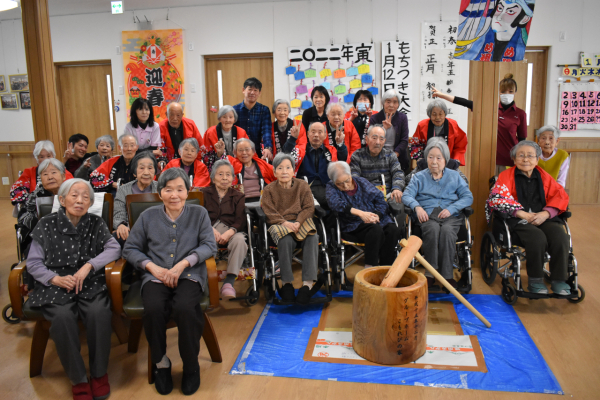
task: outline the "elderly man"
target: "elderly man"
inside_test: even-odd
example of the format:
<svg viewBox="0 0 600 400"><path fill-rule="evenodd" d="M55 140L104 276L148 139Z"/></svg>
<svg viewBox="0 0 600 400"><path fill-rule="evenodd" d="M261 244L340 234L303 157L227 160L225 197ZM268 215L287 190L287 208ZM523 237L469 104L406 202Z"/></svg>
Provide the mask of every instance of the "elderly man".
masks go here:
<svg viewBox="0 0 600 400"><path fill-rule="evenodd" d="M344 116L345 110L343 105L339 103L329 103L326 108L327 121L323 123L326 126L328 138L328 142L330 146L334 146L337 133L339 131L343 132L345 139L345 144L348 150L347 160L342 159L339 161L345 161L349 163L352 155L355 151L361 148L361 142L360 137L351 121L344 120Z"/></svg>
<svg viewBox="0 0 600 400"><path fill-rule="evenodd" d="M335 142L334 146L330 145L327 139L327 132L324 124L317 122L311 123L307 134L308 142L306 145L296 145L296 138L294 134L290 135L283 148L283 152L292 155L296 161L296 177L302 179L306 179L311 186L311 190L314 197L322 207L328 208L326 198L326 190L325 186L330 180L326 170L331 161L346 160L348 156L348 149L344 141L345 137L343 130L336 130Z"/></svg>
<svg viewBox="0 0 600 400"><path fill-rule="evenodd" d="M182 105L176 102L168 103L167 110L167 120L161 121L159 125L162 145L161 148L163 155L164 161L168 162L175 158L181 158L179 151L179 147L182 141L189 138L195 138L198 142L200 150L197 157L200 162L204 153L204 144L203 139L196 125L192 119L185 118Z"/></svg>
<svg viewBox="0 0 600 400"><path fill-rule="evenodd" d="M262 83L256 78L249 78L244 83L243 87L244 101L238 104L233 107L238 115L235 125L245 130L249 138L255 145L256 152L258 157L269 161L273 159L272 148L273 148L271 134L271 118L270 111L268 107L258 102L262 88Z"/></svg>
<svg viewBox="0 0 600 400"><path fill-rule="evenodd" d="M367 147L358 150L351 156L351 164L352 176L365 178L374 185L385 184L388 197L396 203L400 203L404 186L404 175L399 162L393 151L384 147L386 140L386 132L382 125L372 125L369 128L365 137ZM382 174L384 179L382 183Z"/></svg>
<svg viewBox="0 0 600 400"><path fill-rule="evenodd" d="M384 147L392 150L398 158L403 170L406 170L409 166L409 160L407 154L408 139L409 135L408 126L408 120L406 114L398 111L403 101L404 101L395 89L391 89L382 94L383 109L379 112L370 118L370 125L381 124L386 131L386 142Z"/></svg>

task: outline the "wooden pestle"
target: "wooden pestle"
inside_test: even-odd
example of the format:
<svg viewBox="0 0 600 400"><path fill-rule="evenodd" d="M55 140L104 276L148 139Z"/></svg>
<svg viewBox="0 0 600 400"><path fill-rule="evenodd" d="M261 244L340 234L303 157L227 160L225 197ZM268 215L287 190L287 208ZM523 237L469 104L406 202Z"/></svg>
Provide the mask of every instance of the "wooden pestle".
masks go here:
<svg viewBox="0 0 600 400"><path fill-rule="evenodd" d="M430 265L417 250L415 257L421 264L425 268L457 298L464 305L488 328L491 328L491 323L480 314L459 292L439 274L437 270ZM410 241L404 239L400 241L401 246L406 247L411 246Z"/></svg>
<svg viewBox="0 0 600 400"><path fill-rule="evenodd" d="M422 240L413 234L407 241L403 239L406 243L386 275L380 285L382 287L395 288L398 284L405 273L422 244Z"/></svg>

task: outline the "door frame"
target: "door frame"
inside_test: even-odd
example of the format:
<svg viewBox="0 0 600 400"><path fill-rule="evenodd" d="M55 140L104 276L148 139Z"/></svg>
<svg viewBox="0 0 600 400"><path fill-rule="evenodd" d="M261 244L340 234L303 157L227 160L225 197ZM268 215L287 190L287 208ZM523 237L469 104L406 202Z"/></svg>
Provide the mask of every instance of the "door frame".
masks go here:
<svg viewBox="0 0 600 400"><path fill-rule="evenodd" d="M60 136L64 141L64 148L67 149L67 142L64 134L65 132L64 120L62 112L62 107L60 106L62 97L59 70L61 68L75 67L82 66L107 65L111 67L111 91L112 89L111 98L113 103L111 106L111 111L113 115L113 119L115 126L115 132L117 132L116 125L116 116L114 108L115 95L114 94L114 84L112 70L112 61L109 59L103 59L101 60L90 60L74 61L54 62L54 71L56 87L56 92L58 104L59 130ZM118 153L118 149L113 149L113 153ZM114 134L118 139L118 132ZM61 149L61 146L57 147Z"/></svg>
<svg viewBox="0 0 600 400"><path fill-rule="evenodd" d="M546 67L544 71L544 77L539 77L542 84L542 89L544 93L544 96L542 96L542 106L539 108L545 111L542 119L546 123L546 115L548 115L547 105L548 83L548 76L550 76L549 71L550 67L549 62L549 52L552 46L527 46L525 50L525 54L529 51L535 52L539 52L543 53L545 59Z"/></svg>

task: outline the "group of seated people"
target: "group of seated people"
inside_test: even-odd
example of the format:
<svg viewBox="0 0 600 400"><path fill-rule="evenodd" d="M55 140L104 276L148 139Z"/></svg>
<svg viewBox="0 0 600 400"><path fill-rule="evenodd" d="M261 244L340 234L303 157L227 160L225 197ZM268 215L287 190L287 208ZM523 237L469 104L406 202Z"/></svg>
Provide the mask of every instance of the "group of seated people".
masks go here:
<svg viewBox="0 0 600 400"><path fill-rule="evenodd" d="M97 154L87 154L88 138L79 134L70 138L64 162L59 161L51 141L37 142L33 153L39 165L27 169L11 189L12 204L19 205L18 221L29 239L28 270L37 283L28 298L52 323L50 331L62 363L72 383L74 399L106 398L110 391L107 374L111 313L103 267L121 256L141 272L145 330L151 350L156 389L161 394L172 392L171 363L166 354L166 324L171 317L177 321L183 369L182 392L192 394L200 387L199 352L204 320L198 301L207 289L206 260L215 255L219 246L229 249L227 272L221 290L222 298L236 297L234 284L247 255L245 206L261 206L267 218L269 235L277 248L282 285L278 293L283 300L307 304L316 292L319 236L314 221L316 204L326 210L329 220L336 214L344 237L364 244L365 267L393 264L397 246L404 232L404 221L397 225L390 213L390 207L409 206L414 224L421 225L424 258L452 284L455 244L459 228L464 222L463 210L474 202L466 178L458 168L465 163L466 137L454 121L447 119L445 106L437 99L427 108L430 119L419 124L417 145L422 146L414 169L409 175L407 116L398 112L399 96L393 89L383 95L383 110L374 114L372 94L360 90L355 99L355 108L346 113L341 103L329 103L327 90L313 89L314 109L305 111L301 124L289 119L291 108L286 100L277 100L271 110L276 120L269 123L268 142L247 127L259 127L251 110L257 106L257 83L246 81L244 88L245 101L240 105L222 107L218 114L219 124L201 136L178 103L170 103L167 119L158 124L153 119L151 106L141 98L132 104L131 121L118 141L122 155L112 157L114 142L109 135L96 139ZM488 217L494 210L510 215L510 225L527 250L529 291L548 293L542 279L544 251L549 250L553 292L568 295L567 266L569 239L556 217L567 209L568 196L556 179L564 175L561 150L554 150L560 132L552 126L537 134L541 145L528 141L519 142L510 153L516 166L502 171L485 207ZM129 226L126 204L127 195L157 192L164 204L144 211L134 226ZM96 192L114 193L113 233L101 218L88 213ZM80 354L77 322L80 316L88 330L91 381ZM38 221L35 199L46 196L58 196L59 209ZM296 292L293 286L292 256L299 242L303 250L302 287ZM190 189L204 192L204 207L186 204ZM237 125L243 117L246 126Z"/></svg>

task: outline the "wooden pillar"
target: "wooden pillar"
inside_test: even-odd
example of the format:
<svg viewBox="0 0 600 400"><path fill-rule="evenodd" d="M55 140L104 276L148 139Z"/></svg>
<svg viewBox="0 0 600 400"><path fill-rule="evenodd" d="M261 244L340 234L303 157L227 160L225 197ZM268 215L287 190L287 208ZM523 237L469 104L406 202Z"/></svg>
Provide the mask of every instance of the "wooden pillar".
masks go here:
<svg viewBox="0 0 600 400"><path fill-rule="evenodd" d="M51 140L55 146L57 157L61 159L66 147L63 143L59 125L59 120L57 100L57 92L55 80L48 8L48 0L22 0L21 3L25 50L32 108L32 115L35 141L44 140Z"/></svg>
<svg viewBox="0 0 600 400"><path fill-rule="evenodd" d="M473 100L473 111L469 119L469 125L470 169L470 188L474 197L473 207L474 213L470 220L472 232L475 241L473 251L474 268L479 266L479 254L481 239L488 228L485 216L485 203L489 195L489 180L495 173L496 143L498 119L499 79L499 63L493 62L484 62L470 61L469 99Z"/></svg>

